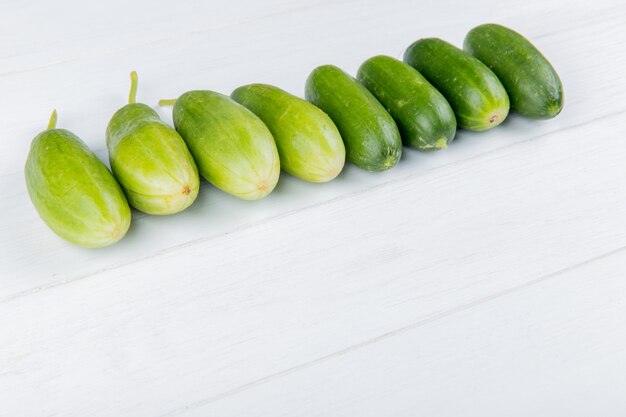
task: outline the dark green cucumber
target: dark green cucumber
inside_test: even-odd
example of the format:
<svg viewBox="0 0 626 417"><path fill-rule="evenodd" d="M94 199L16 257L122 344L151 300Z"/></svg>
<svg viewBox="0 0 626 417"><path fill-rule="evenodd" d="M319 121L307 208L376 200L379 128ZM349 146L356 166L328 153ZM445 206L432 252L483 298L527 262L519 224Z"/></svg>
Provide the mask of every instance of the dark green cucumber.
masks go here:
<svg viewBox="0 0 626 417"><path fill-rule="evenodd" d="M305 93L306 99L321 109L329 115L337 127L345 144L347 159L361 168L371 171L383 171L394 166L400 158L402 150L402 141L397 127L393 119L385 109L371 93L355 79L336 66L325 65L317 68L311 73L306 82Z"/></svg>
<svg viewBox="0 0 626 417"><path fill-rule="evenodd" d="M54 112L47 130L36 136L32 142L25 168L26 183L29 195L41 218L56 234L74 244L85 247L104 247L119 241L126 233L131 223L131 212L125 196L120 186L112 174L82 140L68 130L55 128L56 122L56 112Z"/></svg>
<svg viewBox="0 0 626 417"><path fill-rule="evenodd" d="M137 83L137 73L131 72L131 92L128 104L117 111L110 120L106 133L106 139L112 171L122 186L131 205L137 209L150 214L164 215L180 212L192 204L196 198L199 188L199 177L196 165L184 141L174 129L162 121L156 112L147 105L135 102Z"/></svg>
<svg viewBox="0 0 626 417"><path fill-rule="evenodd" d="M488 66L497 76L505 87L509 97L512 110L527 117L541 119L553 118L561 112L564 102L562 83L555 70L546 58L540 53L536 47L520 34L506 27L495 24L485 24L472 29L467 35L464 42L464 49Z"/></svg>
<svg viewBox="0 0 626 417"><path fill-rule="evenodd" d="M276 186L280 173L279 155L271 133L261 120L250 111L227 96L213 91L200 90L186 92L175 101L173 112L173 119L176 128L187 144L197 164L202 176L218 188L243 200L255 200L267 196Z"/></svg>
<svg viewBox="0 0 626 417"><path fill-rule="evenodd" d="M454 111L459 127L471 130L480 131L492 128L500 124L507 117L509 110L509 100L506 90L493 72L479 60L468 53L440 39L430 38L418 40L408 47L404 54L404 61L416 69L436 88L443 94Z"/></svg>
<svg viewBox="0 0 626 417"><path fill-rule="evenodd" d="M446 148L453 139L456 132L456 121L453 110L442 94L438 91L416 70L403 62L391 57L381 55L369 59L362 64L358 71L357 78L385 107L397 123L403 140L407 145L423 151L433 151Z"/></svg>
<svg viewBox="0 0 626 417"><path fill-rule="evenodd" d="M237 88L231 95L232 98L252 111L268 126L275 140L280 157L280 165L288 173L306 181L317 182L327 182L336 177L341 171L345 163L345 148L338 130L328 115L312 104L285 91L273 86L264 84L252 84Z"/></svg>

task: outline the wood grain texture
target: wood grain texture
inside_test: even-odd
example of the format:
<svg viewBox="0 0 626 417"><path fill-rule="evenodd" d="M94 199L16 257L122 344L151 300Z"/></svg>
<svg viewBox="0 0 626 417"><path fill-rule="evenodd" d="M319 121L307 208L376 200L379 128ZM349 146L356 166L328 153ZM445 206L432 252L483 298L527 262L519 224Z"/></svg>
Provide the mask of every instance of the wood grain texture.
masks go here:
<svg viewBox="0 0 626 417"><path fill-rule="evenodd" d="M431 6L411 1L236 1L216 7L197 1L177 7L153 2L64 3L57 8L38 0L4 5L0 42L2 131L8 140L0 141L0 375L1 411L12 416L238 416L399 415L622 416L626 405L620 395L626 388L626 336L624 332L626 251L626 145L622 138L626 122L626 83L621 71L626 60L626 8L618 1L600 1L590 5L540 1L492 3L478 0L469 7L447 0ZM96 251L75 248L55 237L39 220L26 195L21 169L30 139L44 126L51 107L59 108L59 125L80 134L105 160L103 133L109 117L125 100L130 69L140 72L139 99L149 103L196 87L228 92L244 82L271 82L300 95L308 72L318 64L333 63L353 73L368 56L384 53L399 57L404 47L419 37L438 36L459 44L468 28L488 20L519 29L542 49L563 77L567 104L560 117L543 123L514 117L487 133L461 132L448 150L429 155L407 149L399 165L387 173L369 174L350 165L338 179L325 185L308 184L284 174L271 197L254 203L237 200L204 183L198 201L187 211L168 218L134 214L131 232L118 246ZM27 37L15 36L19 27L29 28ZM169 110L160 111L170 122Z"/></svg>
<svg viewBox="0 0 626 417"><path fill-rule="evenodd" d="M626 261L626 251L621 250L576 268L558 272L431 317L346 350L319 359L218 397L211 398L164 415L194 417L211 415L298 416L343 416L347 415L411 417L417 415L488 417L564 416L583 417L598 415L618 417L626 414L624 391L626 384L626 330L623 313L626 306L626 283L623 272Z"/></svg>
<svg viewBox="0 0 626 417"><path fill-rule="evenodd" d="M607 21L624 22L624 15L616 15L614 7L596 12L603 18L575 9L566 29L561 32L546 31L544 21L551 21L557 15L543 13L514 19L511 25L518 26L533 21L554 44L541 45L560 71L566 86L567 106L560 117L547 123L512 118L501 129L479 134L460 132L454 146L441 154L421 155L408 150L399 166L384 174L371 175L350 167L339 180L323 186L306 184L284 175L277 191L265 201L253 203L239 201L205 185L197 203L183 215L167 218L135 216L131 232L120 245L96 252L74 248L52 235L42 222L33 220L37 216L26 195L21 172L0 176L0 191L11 198L4 200L2 210L10 214L0 219L0 230L9 244L3 252L2 264L11 274L0 289L0 297L11 297L88 275L93 272L151 256L158 251L225 233L274 217L404 177L422 173L522 141L566 128L577 126L625 110L626 90L614 87L620 76L620 67L613 64L616 59L626 59L624 50L618 46L624 35L624 25L607 25ZM287 83L299 84L291 89L298 90L315 62L310 62L301 68L292 70L294 74L301 73L301 78L285 78L282 71L271 70L283 78L270 80L280 85ZM126 96L128 74L119 74L118 80L111 84L119 86L119 97L111 102L110 115ZM252 74L244 68L235 71L233 67L224 69L218 79L227 80L234 76L245 77L240 83L255 81ZM352 44L341 47L339 61L357 47L368 50L359 36L351 34ZM351 5L346 10L306 9L302 12L344 16L352 9ZM102 114L88 129L104 131L109 116ZM404 38L394 41L402 45L410 43L409 36L415 38L412 27L407 21ZM344 67L355 69L368 53L362 51L361 56L352 55L351 63ZM271 25L261 20L257 31L271 37ZM585 54L594 65L585 67L575 59L580 54ZM171 73L170 79L162 79L163 88L182 81ZM274 54L285 65L293 65L291 55ZM451 24L460 42L468 24L460 30ZM29 129L34 127L33 135L40 129L30 113ZM140 96L152 89L140 80ZM296 25L318 20L311 16L297 20ZM80 89L75 91L75 100L84 102L84 94ZM189 50L199 50L206 40L199 40ZM611 54L597 51L597 43L602 43ZM81 133L71 125L64 126L62 111L59 124ZM365 8L368 14L375 15L377 10ZM183 80L198 76L188 72ZM572 36L571 29L577 28L579 36ZM309 60L309 51L298 48ZM216 53L227 54L216 45ZM195 86L179 87L178 92ZM60 89L54 96L64 97ZM101 150L100 155L105 160L107 155ZM162 72L163 68L157 68L152 72ZM84 81L89 85L101 85Z"/></svg>
<svg viewBox="0 0 626 417"><path fill-rule="evenodd" d="M15 389L40 384L38 390L50 391L50 401L37 401L32 416L52 408L64 415L133 415L142 409L142 415L158 415L164 404L174 410L239 389L246 384L354 346L438 314L550 274L626 246L626 228L622 221L624 184L616 188L626 172L620 161L623 157L594 139L590 127L582 130L578 150L566 157L558 151L571 140L571 131L560 132L425 174L286 216L213 239L208 239L143 261L93 275L86 279L2 303L0 333L22 336L8 340L3 347L7 358L19 357L9 366L12 383L4 388L6 396L17 404L28 400L34 391ZM99 396L102 402L96 411L91 403L74 404L69 399ZM80 358L82 365L59 369L74 358ZM590 221L580 221L595 212L604 213ZM619 126L617 115L603 122ZM585 161L590 161L586 170L577 169ZM595 179L601 175L605 179L601 187ZM59 386L72 389L56 393ZM458 200L465 203L462 209L455 204ZM488 183L491 193L483 192Z"/></svg>

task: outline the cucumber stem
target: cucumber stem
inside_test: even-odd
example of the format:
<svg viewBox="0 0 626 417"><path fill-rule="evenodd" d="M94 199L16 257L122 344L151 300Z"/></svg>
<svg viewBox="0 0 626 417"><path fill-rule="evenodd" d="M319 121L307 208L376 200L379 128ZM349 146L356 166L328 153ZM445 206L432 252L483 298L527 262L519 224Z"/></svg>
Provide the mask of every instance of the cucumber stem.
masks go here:
<svg viewBox="0 0 626 417"><path fill-rule="evenodd" d="M158 105L161 106L172 106L176 103L177 99L161 99L163 100L159 100Z"/></svg>
<svg viewBox="0 0 626 417"><path fill-rule="evenodd" d="M47 129L52 129L56 128L57 118L57 113L56 109L54 109L50 117Z"/></svg>
<svg viewBox="0 0 626 417"><path fill-rule="evenodd" d="M130 74L131 80L131 88L130 90L128 103L131 104L136 102L136 95L137 91L138 77L136 71L132 71Z"/></svg>

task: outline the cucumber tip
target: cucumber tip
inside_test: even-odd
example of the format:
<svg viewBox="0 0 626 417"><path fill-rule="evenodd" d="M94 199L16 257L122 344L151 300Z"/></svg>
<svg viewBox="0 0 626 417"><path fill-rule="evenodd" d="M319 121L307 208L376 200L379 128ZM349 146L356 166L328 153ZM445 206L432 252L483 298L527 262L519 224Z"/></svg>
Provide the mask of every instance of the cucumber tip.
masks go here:
<svg viewBox="0 0 626 417"><path fill-rule="evenodd" d="M397 164L398 158L394 155L388 155L384 161L383 164L383 170L386 170L391 168Z"/></svg>
<svg viewBox="0 0 626 417"><path fill-rule="evenodd" d="M548 112L549 118L551 118L555 117L561 112L563 107L561 102L555 102L548 106Z"/></svg>
<svg viewBox="0 0 626 417"><path fill-rule="evenodd" d="M262 192L266 192L267 191L269 187L267 182L266 181L262 181L257 184L257 186L258 190Z"/></svg>
<svg viewBox="0 0 626 417"><path fill-rule="evenodd" d="M445 137L440 137L435 143L435 148L440 149L446 149L448 146L448 142L446 137L444 136Z"/></svg>

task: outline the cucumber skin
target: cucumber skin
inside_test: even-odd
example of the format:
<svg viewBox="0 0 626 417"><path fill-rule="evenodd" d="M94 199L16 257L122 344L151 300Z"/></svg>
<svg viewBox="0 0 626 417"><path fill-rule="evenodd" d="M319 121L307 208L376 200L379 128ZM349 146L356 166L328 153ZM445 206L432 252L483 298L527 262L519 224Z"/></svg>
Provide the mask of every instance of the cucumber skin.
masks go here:
<svg viewBox="0 0 626 417"><path fill-rule="evenodd" d="M385 109L371 93L355 79L337 67L330 65L326 65L315 68L306 81L305 94L306 99L329 115L337 127L343 139L346 150L347 159L359 167L369 171L383 171L395 166L401 157L402 149L402 143L399 131L393 119Z"/></svg>
<svg viewBox="0 0 626 417"><path fill-rule="evenodd" d="M106 139L112 171L124 190L130 204L138 210L155 215L164 215L177 213L190 206L196 199L199 189L199 176L195 162L180 135L172 128L163 122L155 111L145 104L133 103L123 107L114 114L107 128Z"/></svg>
<svg viewBox="0 0 626 417"><path fill-rule="evenodd" d="M260 119L247 109L223 94L207 90L188 91L177 99L173 111L173 118L176 129L184 139L196 162L202 176L218 188L243 200L256 200L267 196L276 186L280 173L280 163L277 149L270 132Z"/></svg>
<svg viewBox="0 0 626 417"><path fill-rule="evenodd" d="M312 182L327 182L336 177L341 171L345 163L345 148L339 132L329 116L312 104L276 87L264 84L250 84L236 89L231 95L233 99L251 110L267 125L275 139L279 154L281 166L286 172L301 179Z"/></svg>
<svg viewBox="0 0 626 417"><path fill-rule="evenodd" d="M464 42L464 49L487 65L498 77L504 86L509 96L512 110L524 116L539 119L553 118L561 112L564 104L563 86L559 77L555 70L549 62L539 51L536 47L520 34L506 27L495 24L483 24L469 31Z"/></svg>
<svg viewBox="0 0 626 417"><path fill-rule="evenodd" d="M357 73L357 78L383 105L395 120L405 144L412 147L425 152L443 149L453 140L456 132L456 120L452 109L444 97L416 70L403 62L389 56L379 55L369 59L362 64Z"/></svg>
<svg viewBox="0 0 626 417"><path fill-rule="evenodd" d="M90 149L74 134L64 129L50 129L42 132L33 139L25 167L25 175L28 192L32 202L42 219L57 235L78 246L94 248L108 246L122 239L130 226L131 212L125 196L120 186L112 174Z"/></svg>
<svg viewBox="0 0 626 417"><path fill-rule="evenodd" d="M429 82L443 94L454 111L459 127L476 131L483 131L494 127L502 123L508 114L510 105L507 93L497 76L483 63L468 53L440 39L432 38L417 40L405 50L404 61L420 72Z"/></svg>

